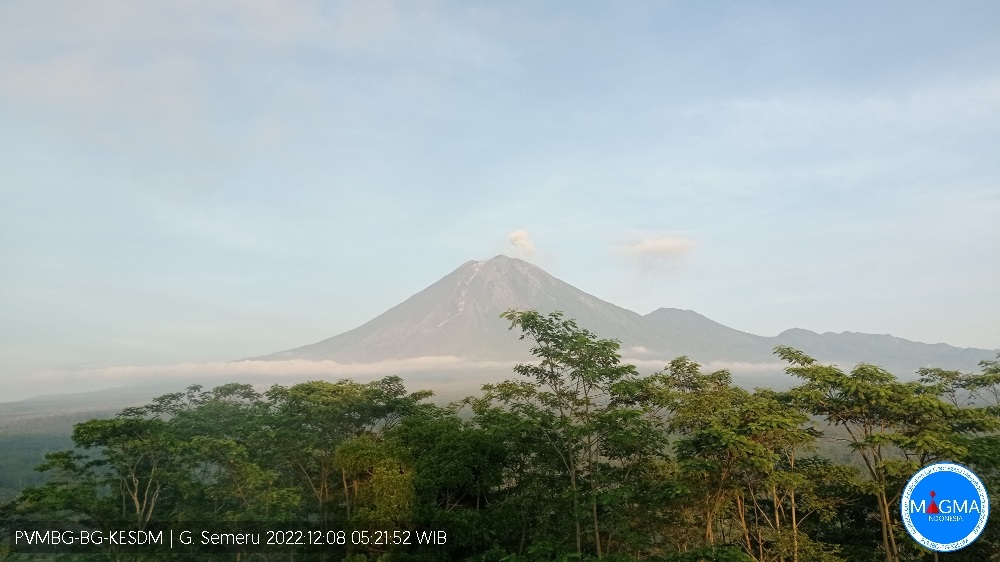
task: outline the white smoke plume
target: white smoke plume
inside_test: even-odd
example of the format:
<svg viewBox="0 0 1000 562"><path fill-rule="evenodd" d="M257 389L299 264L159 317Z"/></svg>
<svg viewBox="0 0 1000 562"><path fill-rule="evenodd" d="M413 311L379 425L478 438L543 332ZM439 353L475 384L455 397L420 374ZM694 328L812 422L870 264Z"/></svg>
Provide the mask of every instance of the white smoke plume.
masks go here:
<svg viewBox="0 0 1000 562"><path fill-rule="evenodd" d="M508 236L508 241L522 257L530 259L535 254L535 245L525 230L514 230Z"/></svg>

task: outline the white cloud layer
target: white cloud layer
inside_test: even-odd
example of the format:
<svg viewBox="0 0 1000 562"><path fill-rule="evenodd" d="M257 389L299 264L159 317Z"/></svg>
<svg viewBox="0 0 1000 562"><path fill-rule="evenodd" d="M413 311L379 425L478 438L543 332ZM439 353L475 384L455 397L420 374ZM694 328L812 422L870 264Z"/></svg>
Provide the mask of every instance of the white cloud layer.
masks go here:
<svg viewBox="0 0 1000 562"><path fill-rule="evenodd" d="M208 378L227 377L272 377L279 378L312 377L330 378L379 376L406 373L421 373L462 369L484 370L513 367L514 362L490 361L470 361L454 356L429 356L370 363L341 363L329 360L314 361L310 360L263 361L252 360L227 362L184 363L153 366L123 366L66 371L52 370L33 375L34 381L45 380L56 382L66 380L104 382L145 382L173 378L204 377Z"/></svg>
<svg viewBox="0 0 1000 562"><path fill-rule="evenodd" d="M639 257L664 258L672 258L681 256L689 252L695 246L692 241L677 236L667 235L662 235L643 239L624 246L623 249L626 253Z"/></svg>
<svg viewBox="0 0 1000 562"><path fill-rule="evenodd" d="M447 401L478 393L484 384L520 378L513 372L516 361L472 361L458 356L426 356L370 363L340 363L328 360L312 360L205 362L190 362L150 366L129 365L95 368L51 370L35 373L27 380L15 381L8 387L13 393L11 400L47 395L92 392L118 388L148 389L158 392L177 392L193 383L208 388L232 382L249 383L262 391L275 384L286 386L309 380L336 380L347 379L363 383L394 375L401 377L409 390L432 390L440 400ZM760 363L711 361L702 365L703 373L726 369L736 377L764 377L782 374L785 363ZM642 375L665 370L671 359L665 358L650 359L648 349L634 346L623 358L623 362L634 365ZM19 390L19 382L29 384Z"/></svg>
<svg viewBox="0 0 1000 562"><path fill-rule="evenodd" d="M753 363L749 362L719 361L710 361L701 365L701 371L707 373L726 369L735 375L773 375L782 373L787 364L778 362ZM636 366L641 373L648 373L664 371L672 359L663 359L634 358L627 355L623 357L622 362ZM646 353L636 351L633 347L632 353Z"/></svg>
<svg viewBox="0 0 1000 562"><path fill-rule="evenodd" d="M482 384L512 377L514 362L494 361L471 361L457 356L428 356L371 363L340 363L328 360L317 361L305 360L265 361L250 360L226 362L190 362L149 366L128 365L96 368L49 370L11 381L9 401L41 395L91 392L116 387L173 388L177 391L192 383L209 387L234 381L252 384L264 388L272 384L289 385L308 380L329 380L350 379L361 383L392 375L401 376L411 390L432 389L437 394L458 392L469 393L477 391Z"/></svg>
<svg viewBox="0 0 1000 562"><path fill-rule="evenodd" d="M695 247L695 243L690 239L674 234L648 234L638 237L630 242L620 246L620 250L625 254L632 257L636 260L643 272L647 272L660 269L669 269L675 267L678 261Z"/></svg>

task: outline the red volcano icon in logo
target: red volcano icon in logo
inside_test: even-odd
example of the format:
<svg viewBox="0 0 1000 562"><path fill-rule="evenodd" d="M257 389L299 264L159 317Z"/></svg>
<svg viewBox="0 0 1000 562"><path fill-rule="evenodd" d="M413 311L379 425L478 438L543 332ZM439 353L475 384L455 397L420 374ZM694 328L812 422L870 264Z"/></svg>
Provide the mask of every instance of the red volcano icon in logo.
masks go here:
<svg viewBox="0 0 1000 562"><path fill-rule="evenodd" d="M940 513L939 509L934 500L936 493L933 491L930 492L931 500L930 504L926 512L928 514L936 514Z"/></svg>

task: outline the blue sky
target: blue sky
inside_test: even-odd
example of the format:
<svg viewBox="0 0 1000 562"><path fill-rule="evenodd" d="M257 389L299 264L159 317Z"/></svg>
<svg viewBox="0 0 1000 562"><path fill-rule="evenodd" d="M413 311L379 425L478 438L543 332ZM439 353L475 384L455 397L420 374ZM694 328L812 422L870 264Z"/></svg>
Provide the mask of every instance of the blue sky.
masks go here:
<svg viewBox="0 0 1000 562"><path fill-rule="evenodd" d="M11 0L0 4L0 373L17 395L31 394L36 373L235 359L310 343L356 327L470 260L506 253L528 259L587 292L643 314L662 306L692 309L734 328L767 336L788 328L889 333L912 340L1000 348L1000 4L994 2L923 3L523 2L41 2Z"/></svg>

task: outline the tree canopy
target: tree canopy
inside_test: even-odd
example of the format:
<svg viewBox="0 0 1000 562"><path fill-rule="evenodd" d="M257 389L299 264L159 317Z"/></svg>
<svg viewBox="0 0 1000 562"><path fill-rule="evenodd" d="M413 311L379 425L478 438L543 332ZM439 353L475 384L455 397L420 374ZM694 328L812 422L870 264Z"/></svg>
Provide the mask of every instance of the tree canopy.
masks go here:
<svg viewBox="0 0 1000 562"><path fill-rule="evenodd" d="M726 370L707 372L687 357L674 358L662 371L645 376L621 359L619 341L600 338L558 313L511 310L502 315L531 345L535 361L515 366L513 379L483 386L481 394L447 406L433 405L430 391L409 392L397 376L368 383L315 381L259 391L247 384L229 384L208 390L195 386L122 411L115 417L78 423L73 433L74 450L50 453L39 469L49 475L45 484L25 489L14 501L0 507L0 516L11 525L54 520L90 529L152 531L207 523L259 529L297 528L335 537L344 530L370 538L387 529L409 533L444 532L434 545L345 540L334 548L294 551L296 560L610 560L804 562L933 560L902 529L897 506L904 482L919 468L943 459L968 465L995 491L1000 483L1000 360L983 362L979 374L925 368L906 382L874 365L861 364L848 371L819 362L798 350L782 347L774 350L800 384L785 392L740 388ZM948 555L948 560L1000 560L1000 534L995 523L972 546ZM293 550L255 550L249 547L202 555L204 559L290 559ZM100 551L120 559L149 559L143 552L110 546ZM162 559L191 559L189 554L164 551Z"/></svg>

